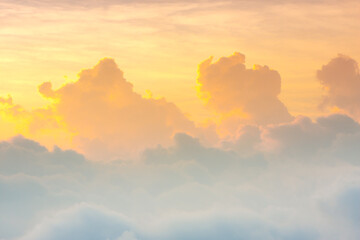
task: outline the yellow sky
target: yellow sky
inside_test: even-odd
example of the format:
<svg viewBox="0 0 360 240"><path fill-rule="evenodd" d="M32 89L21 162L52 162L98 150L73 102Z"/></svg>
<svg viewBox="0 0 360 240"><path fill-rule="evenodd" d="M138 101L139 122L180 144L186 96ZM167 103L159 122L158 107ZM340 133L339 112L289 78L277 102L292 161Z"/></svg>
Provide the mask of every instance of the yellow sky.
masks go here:
<svg viewBox="0 0 360 240"><path fill-rule="evenodd" d="M255 1L249 5L239 2L224 1L155 3L125 3L108 5L78 6L67 3L62 6L53 6L46 4L26 5L21 2L0 1L0 96L11 94L15 102L29 109L41 106L47 103L37 91L37 85L50 80L55 88L77 79L77 73L82 69L91 67L104 57L114 58L128 81L133 83L135 91L142 95L149 89L155 97L165 97L168 101L173 102L194 121L199 122L206 120L211 115L197 95L196 90L197 65L210 56L217 58L229 55L236 51L246 54L246 63L249 68L254 64L267 65L280 73L282 80L282 92L280 97L293 115L302 114L314 117L320 115L317 106L321 100L322 91L315 77L316 70L340 52L349 55L355 59L360 59L360 47L358 43L360 36L360 4L355 2L331 3L293 1L286 3L270 4L264 1Z"/></svg>

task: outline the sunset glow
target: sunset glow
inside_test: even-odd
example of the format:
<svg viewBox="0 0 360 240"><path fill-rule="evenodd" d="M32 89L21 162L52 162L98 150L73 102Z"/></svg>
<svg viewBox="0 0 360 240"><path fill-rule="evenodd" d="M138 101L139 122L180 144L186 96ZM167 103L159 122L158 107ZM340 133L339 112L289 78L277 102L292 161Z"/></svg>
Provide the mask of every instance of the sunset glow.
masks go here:
<svg viewBox="0 0 360 240"><path fill-rule="evenodd" d="M201 0L188 1L166 0L98 0L58 0L0 0L0 240L240 240L356 240L360 239L360 70L360 1L245 0L237 1Z"/></svg>

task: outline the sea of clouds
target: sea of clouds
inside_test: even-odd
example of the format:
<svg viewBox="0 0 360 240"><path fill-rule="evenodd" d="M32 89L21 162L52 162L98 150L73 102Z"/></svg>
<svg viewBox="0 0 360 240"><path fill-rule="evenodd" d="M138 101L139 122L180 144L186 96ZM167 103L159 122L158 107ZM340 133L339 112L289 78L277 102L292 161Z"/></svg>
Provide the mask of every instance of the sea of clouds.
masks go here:
<svg viewBox="0 0 360 240"><path fill-rule="evenodd" d="M292 123L267 130L267 137L271 137L284 147L275 151L261 150L245 152L204 147L197 139L185 134L176 134L173 145L167 148L161 147L146 150L138 161L118 161L107 163L89 161L75 151L65 151L58 148L50 151L33 141L20 136L0 143L0 210L0 235L2 239L173 239L355 239L359 239L360 165L358 160L360 139L360 125L345 115L331 115L314 123L304 117Z"/></svg>
<svg viewBox="0 0 360 240"><path fill-rule="evenodd" d="M43 240L71 239L104 240L240 240L335 240L339 239L356 240L360 239L360 126L358 122L360 77L357 62L345 56L339 56L319 70L318 77L327 90L322 107L337 106L342 111L313 120L305 116L291 116L282 102L277 97L280 92L280 77L277 72L263 65L247 70L243 54L236 53L232 56L211 64L212 58L199 65L200 92L208 95L207 104L221 113L242 109L249 118L243 122L238 115L231 125L221 126L229 131L235 126L239 126L231 137L217 140L215 145L205 139L207 129L201 129L183 116L176 106L161 99L145 99L133 92L132 85L127 82L113 60L105 59L92 69L84 70L78 82L66 85L55 91L49 82L38 88L44 96L58 100L47 109L24 112L8 98L1 98L0 102L8 107L1 114L12 112L14 116L31 116L29 131L39 137L42 129L38 123L47 122L45 127L54 131L59 127L58 115L65 121L67 130L77 129L77 138L90 145L80 149L84 154L55 146L52 150L43 146L44 139L35 140L19 135L0 142L0 239ZM100 140L89 141L96 135ZM90 148L97 148L95 156ZM139 119L143 112L147 118ZM127 154L133 151L139 152L135 155ZM241 88L251 89L250 94Z"/></svg>

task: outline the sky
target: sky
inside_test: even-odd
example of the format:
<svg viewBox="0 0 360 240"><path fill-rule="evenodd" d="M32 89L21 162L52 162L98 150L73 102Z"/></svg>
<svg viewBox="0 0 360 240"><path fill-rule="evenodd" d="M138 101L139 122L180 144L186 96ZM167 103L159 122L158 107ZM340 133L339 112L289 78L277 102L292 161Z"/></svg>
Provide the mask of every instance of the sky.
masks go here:
<svg viewBox="0 0 360 240"><path fill-rule="evenodd" d="M283 89L281 97L291 111L297 114L305 114L314 117L319 115L317 107L321 93L321 88L316 80L316 70L339 53L351 56L358 60L360 56L360 50L357 43L359 36L359 1L213 1L44 1L1 1L1 41L0 76L3 81L0 91L2 95L11 94L17 102L29 109L47 104L36 91L36 87L46 81L51 81L56 86L60 86L66 82L76 81L76 75L80 70L94 65L103 57L113 57L124 72L127 79L134 84L136 91L142 95L149 89L156 97L166 97L169 101L174 102L195 121L205 121L209 114L197 97L195 89L197 65L210 56L217 58L229 55L236 51L246 54L248 65L261 64L277 70L281 74Z"/></svg>
<svg viewBox="0 0 360 240"><path fill-rule="evenodd" d="M129 240L240 239L253 240L322 240L343 239L356 240L360 238L360 164L359 160L360 128L360 45L360 3L356 1L245 0L233 1L203 0L188 1L168 0L53 1L47 0L0 0L0 240L59 239Z"/></svg>

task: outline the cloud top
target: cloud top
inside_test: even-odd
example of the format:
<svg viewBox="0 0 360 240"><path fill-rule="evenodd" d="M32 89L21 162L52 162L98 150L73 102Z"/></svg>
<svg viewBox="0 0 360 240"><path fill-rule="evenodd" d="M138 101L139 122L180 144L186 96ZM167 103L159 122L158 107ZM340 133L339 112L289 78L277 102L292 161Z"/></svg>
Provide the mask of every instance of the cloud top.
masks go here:
<svg viewBox="0 0 360 240"><path fill-rule="evenodd" d="M323 108L337 108L342 110L358 119L360 118L360 76L358 63L353 59L345 55L340 54L335 58L334 58L325 65L319 70L317 72L317 76L320 82L325 89L325 93L323 101L320 106Z"/></svg>
<svg viewBox="0 0 360 240"><path fill-rule="evenodd" d="M199 85L199 91L201 96L206 102L208 106L221 113L241 113L244 118L249 118L251 122L259 124L270 124L290 121L292 117L288 112L286 106L277 98L281 91L281 78L278 72L269 68L268 66L255 65L252 69L247 68L245 64L245 55L236 52L228 57L222 57L216 62L212 62L213 58L211 57L200 64L198 70L198 76L197 80Z"/></svg>
<svg viewBox="0 0 360 240"><path fill-rule="evenodd" d="M36 138L45 143L51 142L63 146L75 148L93 158L97 159L112 158L137 155L144 149L161 144L165 146L169 144L173 135L177 132L185 132L192 133L196 130L194 124L184 116L178 107L172 103L167 102L164 98L157 99L151 98L144 98L133 90L133 85L124 78L124 74L118 67L113 59L105 58L92 68L83 70L79 74L77 81L65 84L57 89L53 89L50 82L43 83L38 88L40 93L52 102L45 108L37 109L31 112L27 112L19 106L14 105L11 98L0 98L0 104L5 107L1 110L8 119L15 119L9 123L14 125L14 134L22 134Z"/></svg>

